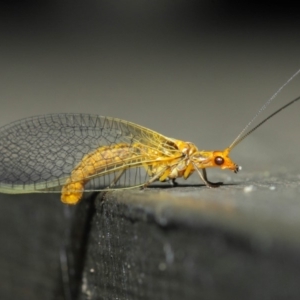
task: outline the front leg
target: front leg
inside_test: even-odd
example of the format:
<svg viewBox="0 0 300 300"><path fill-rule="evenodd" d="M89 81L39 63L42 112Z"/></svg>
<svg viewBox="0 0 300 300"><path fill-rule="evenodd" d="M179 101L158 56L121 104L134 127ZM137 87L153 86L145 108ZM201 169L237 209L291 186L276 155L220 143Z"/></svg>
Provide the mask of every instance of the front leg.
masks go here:
<svg viewBox="0 0 300 300"><path fill-rule="evenodd" d="M210 182L207 178L207 173L205 168L201 169L202 171L202 175L199 171L198 168L195 168L198 173L200 177L206 185L207 186L211 188L219 187L219 186L223 184L223 182Z"/></svg>
<svg viewBox="0 0 300 300"><path fill-rule="evenodd" d="M208 187L212 188L219 187L221 185L223 185L223 182L212 182L207 179L207 173L205 168L202 169L202 175L204 176L200 176L201 178L205 183Z"/></svg>

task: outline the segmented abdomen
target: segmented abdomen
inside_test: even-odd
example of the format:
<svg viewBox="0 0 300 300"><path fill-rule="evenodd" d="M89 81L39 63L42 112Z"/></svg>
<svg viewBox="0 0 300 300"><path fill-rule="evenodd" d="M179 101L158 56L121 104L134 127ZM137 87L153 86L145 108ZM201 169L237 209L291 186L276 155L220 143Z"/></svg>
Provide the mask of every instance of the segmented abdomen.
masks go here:
<svg viewBox="0 0 300 300"><path fill-rule="evenodd" d="M97 149L91 153L87 154L78 165L74 168L62 189L62 194L61 198L62 202L70 204L76 204L81 199L85 184L92 178L100 174L106 174L114 171L115 176L118 176L118 171L121 172L129 168L140 166L141 162L150 161L154 158L150 151L149 151L139 144L129 145L124 143L110 146L104 146Z"/></svg>
<svg viewBox="0 0 300 300"><path fill-rule="evenodd" d="M174 141L156 132L133 123L118 119L87 114L54 114L32 117L21 120L0 128L0 192L9 193L60 192L63 186L64 199L68 199L66 193L103 190L123 169L132 169L131 173L126 171L118 183L118 188L139 186L147 181L159 169L158 165L164 162L156 158L162 159L178 155L178 149Z"/></svg>

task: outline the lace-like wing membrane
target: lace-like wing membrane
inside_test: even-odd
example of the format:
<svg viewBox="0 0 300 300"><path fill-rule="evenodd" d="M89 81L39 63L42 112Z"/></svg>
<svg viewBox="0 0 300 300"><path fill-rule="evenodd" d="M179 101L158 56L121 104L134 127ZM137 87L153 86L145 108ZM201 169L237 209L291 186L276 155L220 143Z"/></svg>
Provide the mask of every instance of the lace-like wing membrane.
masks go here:
<svg viewBox="0 0 300 300"><path fill-rule="evenodd" d="M117 164L114 157L92 175L85 189L91 191L100 190L108 186L123 171L122 175L114 188L121 188L141 185L149 180L149 175L144 166L148 163L155 160L155 155L167 157L173 155L178 150L171 140L151 130L123 120L86 114L54 114L34 117L22 120L0 128L0 191L8 193L22 193L39 191L60 191L61 186L65 184L72 171L88 153L92 153L102 146L112 147L123 143L125 146L123 151L127 151L126 155L120 156L120 152L115 152L119 159ZM104 160L105 156L100 155L100 159ZM145 154L151 151L151 155ZM134 147L131 145L139 145Z"/></svg>

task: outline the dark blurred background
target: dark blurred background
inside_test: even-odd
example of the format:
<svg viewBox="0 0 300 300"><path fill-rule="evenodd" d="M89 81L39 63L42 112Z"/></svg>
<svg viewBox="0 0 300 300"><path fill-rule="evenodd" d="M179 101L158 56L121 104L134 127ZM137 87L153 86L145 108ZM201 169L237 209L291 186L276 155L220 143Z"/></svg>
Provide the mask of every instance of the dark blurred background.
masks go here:
<svg viewBox="0 0 300 300"><path fill-rule="evenodd" d="M0 9L1 31L0 64L0 95L1 111L0 126L21 118L38 114L68 112L92 113L117 117L135 122L160 132L164 135L195 142L201 149L217 149L227 147L260 107L300 66L299 48L300 44L299 25L300 12L293 2L231 1L147 1L143 0L133 1L90 0L86 1L2 1ZM295 106L274 119L240 145L232 154L238 163L253 171L287 166L291 161L291 168L300 160L297 156L300 145L297 128L300 124L298 114L299 106ZM300 94L300 76L284 90L264 115Z"/></svg>
<svg viewBox="0 0 300 300"><path fill-rule="evenodd" d="M95 0L77 1L71 0L45 1L0 1L0 126L22 118L38 114L69 112L91 113L116 117L138 123L166 135L193 142L201 149L221 149L228 146L261 107L293 73L300 69L300 11L296 2L280 1L267 2L259 1L221 1L147 0L129 1ZM67 223L58 195L34 196L8 196L0 194L1 211L0 222L1 240L0 255L1 275L0 290L6 299L33 299L43 294L45 299L52 299L52 291L60 277L58 255ZM232 154L233 159L243 166L243 174L272 174L287 172L300 176L299 104L294 105L266 124L237 147ZM300 75L277 98L262 116L266 116L280 106L300 95ZM46 298L46 290L51 291Z"/></svg>

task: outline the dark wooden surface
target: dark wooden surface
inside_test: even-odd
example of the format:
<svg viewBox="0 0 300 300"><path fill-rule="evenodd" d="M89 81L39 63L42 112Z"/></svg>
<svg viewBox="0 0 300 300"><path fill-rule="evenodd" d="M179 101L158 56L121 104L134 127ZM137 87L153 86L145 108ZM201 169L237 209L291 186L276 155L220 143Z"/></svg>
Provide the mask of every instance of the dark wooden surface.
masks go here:
<svg viewBox="0 0 300 300"><path fill-rule="evenodd" d="M59 295L62 295L60 264L60 251L64 235L64 230L67 222L63 218L63 206L58 202L59 196L39 195L25 195L13 196L0 194L0 235L1 239L0 250L0 299L7 300L11 300L18 299L22 300L33 299L64 299Z"/></svg>
<svg viewBox="0 0 300 300"><path fill-rule="evenodd" d="M0 231L1 235L0 256L0 299L60 299L64 300L87 299L218 299L251 299L298 299L300 288L298 279L300 275L300 247L299 224L300 220L299 181L297 177L273 178L258 176L256 180L248 181L244 178L237 184L227 185L218 189L208 189L203 186L196 186L172 188L150 188L145 191L112 192L105 195L91 195L75 207L66 207L59 202L59 195L32 195L14 196L0 195Z"/></svg>
<svg viewBox="0 0 300 300"><path fill-rule="evenodd" d="M105 199L87 199L78 206L68 209L59 202L59 195L0 195L0 300L65 299L170 299L225 299L299 299L300 192L299 181L299 106L295 106L269 122L234 149L232 158L251 173L239 175L237 185L229 185L211 191L204 187L182 187L165 190L149 189L145 192L109 193ZM0 74L1 125L32 115L59 112L85 112L122 118L156 130L165 135L194 142L201 149L217 149L228 146L261 106L299 67L299 10L289 5L263 5L261 1L238 5L238 1L170 1L146 5L116 5L111 1L61 2L49 1L4 1L0 8L1 37ZM263 115L268 115L279 106L299 96L299 76L279 96ZM222 173L230 184L234 175L218 171L216 181Z"/></svg>
<svg viewBox="0 0 300 300"><path fill-rule="evenodd" d="M86 262L83 277L84 284L79 299L217 299L298 299L300 290L298 279L300 275L299 244L300 238L298 233L299 223L293 215L299 207L294 197L287 197L298 191L298 184L277 187L276 192L267 180L260 186L256 184L253 192L244 191L245 185L233 187L228 186L218 190L197 189L189 187L169 190L149 190L144 193L138 192L129 192L108 194L106 201L96 200L96 213L93 219L88 245Z"/></svg>

